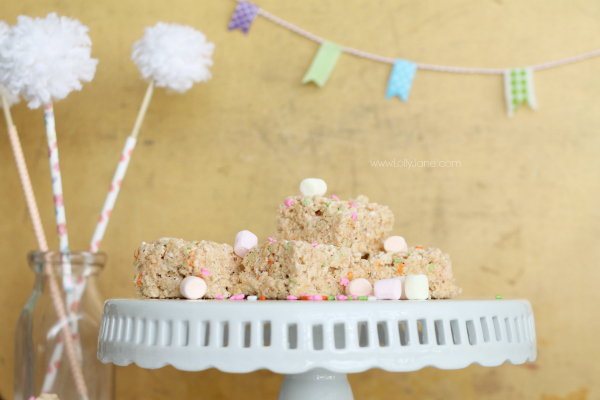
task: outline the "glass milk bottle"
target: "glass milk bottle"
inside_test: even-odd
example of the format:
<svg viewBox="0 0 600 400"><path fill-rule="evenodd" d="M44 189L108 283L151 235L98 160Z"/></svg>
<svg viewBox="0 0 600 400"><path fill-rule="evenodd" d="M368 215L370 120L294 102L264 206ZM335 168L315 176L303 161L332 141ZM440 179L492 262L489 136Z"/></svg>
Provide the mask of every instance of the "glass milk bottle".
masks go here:
<svg viewBox="0 0 600 400"><path fill-rule="evenodd" d="M28 256L29 264L35 273L34 288L19 317L15 338L15 400L27 400L32 396L39 396L42 392L55 393L61 400L86 399L77 388L64 343L60 320L56 311L50 289L50 280L54 278L60 290L61 299L67 311L78 358L82 366L84 382L87 389L87 400L114 400L114 365L104 364L97 359L97 343L104 300L99 291L98 284L98 274L103 270L106 260L105 253L76 252L68 254L51 251L49 252L30 252Z"/></svg>

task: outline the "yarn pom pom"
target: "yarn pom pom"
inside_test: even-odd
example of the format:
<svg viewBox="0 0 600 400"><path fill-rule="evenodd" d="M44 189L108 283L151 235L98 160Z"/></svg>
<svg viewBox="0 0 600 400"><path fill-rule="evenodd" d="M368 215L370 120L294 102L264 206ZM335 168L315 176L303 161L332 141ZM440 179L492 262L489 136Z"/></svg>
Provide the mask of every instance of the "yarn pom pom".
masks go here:
<svg viewBox="0 0 600 400"><path fill-rule="evenodd" d="M16 103L20 101L19 95L14 94L10 91L4 86L0 84L0 96L4 96L6 99L9 107ZM0 46L8 36L9 30L9 25L4 22L5 21L0 21ZM2 102L0 102L0 108L4 107L3 106Z"/></svg>
<svg viewBox="0 0 600 400"><path fill-rule="evenodd" d="M203 82L212 78L209 68L212 64L211 58L214 48L214 44L206 41L206 37L203 33L188 26L159 22L153 27L147 27L143 38L134 43L132 50L132 59L140 71L144 79L153 79L157 87L166 87L171 90L182 93L191 88L195 82Z"/></svg>
<svg viewBox="0 0 600 400"><path fill-rule="evenodd" d="M51 13L45 18L32 18L19 15L17 25L10 28L8 37L0 46L0 82L14 93L20 93L23 98L27 100L29 108L37 108L50 101L64 99L72 90L80 90L82 86L81 81L89 81L93 79L98 61L91 58L91 40L87 33L89 29L76 20L65 17L58 17L56 13Z"/></svg>

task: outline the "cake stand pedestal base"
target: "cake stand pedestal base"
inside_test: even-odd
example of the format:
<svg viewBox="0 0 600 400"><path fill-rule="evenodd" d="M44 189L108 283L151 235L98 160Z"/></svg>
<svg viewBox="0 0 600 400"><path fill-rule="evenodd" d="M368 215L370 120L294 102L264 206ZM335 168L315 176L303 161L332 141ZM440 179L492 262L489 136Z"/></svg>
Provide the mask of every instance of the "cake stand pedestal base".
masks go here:
<svg viewBox="0 0 600 400"><path fill-rule="evenodd" d="M354 400L351 388L345 373L337 373L321 368L316 368L305 373L299 374L290 374L286 375L279 391L278 400L305 400L308 398L315 398L331 400Z"/></svg>

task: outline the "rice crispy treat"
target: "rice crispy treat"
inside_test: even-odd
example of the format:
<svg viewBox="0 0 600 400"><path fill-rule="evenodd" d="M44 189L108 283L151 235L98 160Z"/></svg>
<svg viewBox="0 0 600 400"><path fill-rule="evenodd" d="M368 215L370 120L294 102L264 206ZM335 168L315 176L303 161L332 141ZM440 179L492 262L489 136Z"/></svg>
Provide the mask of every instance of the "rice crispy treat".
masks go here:
<svg viewBox="0 0 600 400"><path fill-rule="evenodd" d="M310 243L298 240L290 241L267 242L254 247L251 251L242 261L243 271L238 276L236 291L244 294L264 296L269 299L284 299L289 295L321 295L332 296L344 294L346 288L341 285L341 278L367 278L369 274L369 261L361 258L361 253L353 252L350 248L321 244L314 246Z"/></svg>
<svg viewBox="0 0 600 400"><path fill-rule="evenodd" d="M383 243L393 228L394 216L387 206L383 206L376 203L369 203L367 196L359 196L356 200L346 201L331 199L317 195L313 197L297 196L291 197L279 206L277 217L278 226L274 237L278 239L299 240L348 248L353 252L358 252L364 254L377 253L383 250Z"/></svg>
<svg viewBox="0 0 600 400"><path fill-rule="evenodd" d="M220 244L210 241L190 242L174 238L160 238L151 243L144 243L135 253L135 261L136 273L134 281L140 295L152 298L183 298L179 290L180 283L187 276L197 276L205 280L207 284L207 291L204 298L214 298L218 294L228 298L232 293L236 277L241 268L241 258L234 254L233 248L227 244Z"/></svg>
<svg viewBox="0 0 600 400"><path fill-rule="evenodd" d="M437 299L451 298L461 293L462 289L456 286L454 282L450 257L437 248L424 249L420 246L408 248L408 252L384 252L370 255L369 259L370 267L370 278L371 282L380 279L385 279L412 274L423 274L427 275L429 282L429 286L430 298Z"/></svg>

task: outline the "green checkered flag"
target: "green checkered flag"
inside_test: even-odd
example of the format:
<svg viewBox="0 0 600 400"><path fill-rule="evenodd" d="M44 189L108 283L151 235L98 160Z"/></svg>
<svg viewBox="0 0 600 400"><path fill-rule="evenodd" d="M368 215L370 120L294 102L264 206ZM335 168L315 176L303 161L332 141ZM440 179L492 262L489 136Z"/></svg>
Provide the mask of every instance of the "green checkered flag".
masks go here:
<svg viewBox="0 0 600 400"><path fill-rule="evenodd" d="M530 68L513 68L505 70L504 75L504 86L508 117L512 117L516 109L523 103L528 104L532 109L537 110L537 103L535 95L533 77L533 70Z"/></svg>

